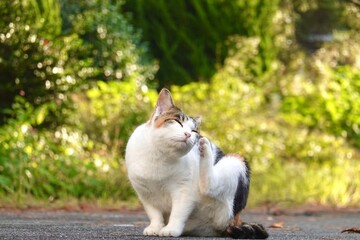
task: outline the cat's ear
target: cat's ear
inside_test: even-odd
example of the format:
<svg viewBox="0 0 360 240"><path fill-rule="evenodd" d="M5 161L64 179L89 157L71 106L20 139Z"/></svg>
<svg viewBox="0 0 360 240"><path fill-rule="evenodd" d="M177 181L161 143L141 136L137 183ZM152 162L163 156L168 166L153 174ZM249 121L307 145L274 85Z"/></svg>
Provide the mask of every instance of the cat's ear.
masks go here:
<svg viewBox="0 0 360 240"><path fill-rule="evenodd" d="M154 113L153 114L151 119L153 120L174 106L173 100L171 94L169 90L165 88L163 88L160 92L158 98Z"/></svg>
<svg viewBox="0 0 360 240"><path fill-rule="evenodd" d="M198 127L200 124L202 119L201 116L198 116L194 118L195 122L197 125Z"/></svg>

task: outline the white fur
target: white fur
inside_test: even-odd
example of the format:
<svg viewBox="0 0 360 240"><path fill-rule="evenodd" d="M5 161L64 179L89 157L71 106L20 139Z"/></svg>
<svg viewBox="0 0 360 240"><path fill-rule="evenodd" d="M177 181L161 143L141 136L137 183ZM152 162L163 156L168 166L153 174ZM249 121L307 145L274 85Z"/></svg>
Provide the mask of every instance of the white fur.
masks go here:
<svg viewBox="0 0 360 240"><path fill-rule="evenodd" d="M241 174L246 180L246 168L244 162L234 157L226 156L214 166L214 158L210 142L205 138L198 138L197 133L191 131L194 126L191 118L181 125L175 122L168 123L156 129L152 120L138 127L131 136L127 145L125 158L130 180L141 201L150 220L150 225L144 229L144 235L168 236L176 237L184 234L202 236L218 236L220 232L223 232L233 219L233 201L238 182L238 178ZM191 133L191 137L186 140L185 133Z"/></svg>

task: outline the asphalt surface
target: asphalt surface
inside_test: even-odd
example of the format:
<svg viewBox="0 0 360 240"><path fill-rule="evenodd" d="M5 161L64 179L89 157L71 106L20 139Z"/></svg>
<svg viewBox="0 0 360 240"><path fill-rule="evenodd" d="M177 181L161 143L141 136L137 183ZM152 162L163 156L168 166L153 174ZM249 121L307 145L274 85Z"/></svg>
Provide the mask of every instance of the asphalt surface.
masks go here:
<svg viewBox="0 0 360 240"><path fill-rule="evenodd" d="M37 211L18 211L2 210L0 213L0 239L150 239L172 239L168 238L146 237L142 235L142 230L148 223L146 215L142 212L124 212L120 211L106 212L81 212L55 211L51 212ZM342 230L355 227L360 228L360 210L351 212L324 212L302 213L290 213L274 216L259 212L245 212L242 217L243 221L262 223L268 230L270 235L269 239L289 240L294 239L316 239L327 240L350 239L360 239L360 233L341 233ZM177 239L200 239L202 238L181 237ZM275 226L280 228L273 228Z"/></svg>

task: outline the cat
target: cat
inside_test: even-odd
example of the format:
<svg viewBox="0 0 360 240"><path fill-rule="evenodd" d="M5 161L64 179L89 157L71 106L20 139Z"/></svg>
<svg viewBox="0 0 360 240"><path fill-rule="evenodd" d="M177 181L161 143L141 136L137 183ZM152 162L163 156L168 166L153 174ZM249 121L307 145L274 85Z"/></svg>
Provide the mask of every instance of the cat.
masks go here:
<svg viewBox="0 0 360 240"><path fill-rule="evenodd" d="M250 172L248 164L244 158L236 154L225 155L216 145L200 134L199 126L201 121L200 117L192 118L183 113L181 109L175 106L170 91L166 89L162 89L158 97L156 107L149 120L135 129L127 142L125 157L129 179L141 202L150 221L150 225L143 230L143 235L178 237L182 235L191 236L227 236L235 238L267 238L268 234L263 226L259 224L248 224L240 221L240 212L246 205L249 191L250 177Z"/></svg>

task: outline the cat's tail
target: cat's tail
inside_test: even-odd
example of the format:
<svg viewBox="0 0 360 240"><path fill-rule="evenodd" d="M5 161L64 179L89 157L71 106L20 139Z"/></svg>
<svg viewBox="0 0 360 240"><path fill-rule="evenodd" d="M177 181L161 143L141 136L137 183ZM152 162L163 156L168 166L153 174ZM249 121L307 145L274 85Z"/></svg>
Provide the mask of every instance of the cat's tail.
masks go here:
<svg viewBox="0 0 360 240"><path fill-rule="evenodd" d="M226 230L227 235L232 238L235 239L266 239L269 235L263 225L254 223L245 223L243 222L239 225L230 225Z"/></svg>

